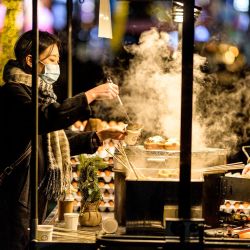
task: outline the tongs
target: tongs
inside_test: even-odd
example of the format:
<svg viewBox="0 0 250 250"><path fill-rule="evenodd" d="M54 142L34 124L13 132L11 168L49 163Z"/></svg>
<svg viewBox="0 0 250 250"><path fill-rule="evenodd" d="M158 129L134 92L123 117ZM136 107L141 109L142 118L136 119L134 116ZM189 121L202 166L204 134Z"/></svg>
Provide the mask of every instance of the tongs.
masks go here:
<svg viewBox="0 0 250 250"><path fill-rule="evenodd" d="M117 95L117 98L121 107L122 107L122 109L128 122L131 123L131 121L124 106L122 101L119 95ZM112 77L107 77L107 82L111 84L113 84L113 82L111 78Z"/></svg>
<svg viewBox="0 0 250 250"><path fill-rule="evenodd" d="M243 151L247 158L247 163L250 163L250 158L249 154L246 149L250 149L250 146L242 146L242 151Z"/></svg>

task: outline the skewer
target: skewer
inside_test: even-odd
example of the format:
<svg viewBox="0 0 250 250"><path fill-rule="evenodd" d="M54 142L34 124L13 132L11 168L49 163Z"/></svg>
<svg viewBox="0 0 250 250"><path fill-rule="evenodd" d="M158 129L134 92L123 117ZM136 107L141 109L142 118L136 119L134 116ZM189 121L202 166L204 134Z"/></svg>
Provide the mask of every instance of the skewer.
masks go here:
<svg viewBox="0 0 250 250"><path fill-rule="evenodd" d="M195 169L192 171L199 172L207 172L223 170L225 171L226 170L235 170L239 169L240 170L244 168L244 164L241 162L238 162L229 164L215 166L204 168Z"/></svg>
<svg viewBox="0 0 250 250"><path fill-rule="evenodd" d="M57 231L58 233L58 231L67 232L75 233L80 234L84 234L84 235L86 234L91 235L95 235L96 232L93 232L85 230L80 230L82 229L75 231L73 231L70 229L59 227L54 227L53 232Z"/></svg>
<svg viewBox="0 0 250 250"><path fill-rule="evenodd" d="M139 179L137 174L133 165L129 160L125 151L123 147L120 145L121 151L122 149L123 154L126 159L127 163L129 164L135 175L138 181L138 179Z"/></svg>
<svg viewBox="0 0 250 250"><path fill-rule="evenodd" d="M115 147L122 156L126 159L126 163L130 166L130 161L129 161L127 156L124 150L119 149L119 147L118 147L115 146ZM123 147L121 146L120 146L121 149Z"/></svg>
<svg viewBox="0 0 250 250"><path fill-rule="evenodd" d="M140 178L144 179L146 178L145 175L142 174L141 171L138 170L138 168L135 172L135 167L133 163L129 160L125 151L122 145L120 144L122 143L119 143L120 147L122 150L120 150L117 148L119 152L124 155L132 169L134 173L138 180Z"/></svg>
<svg viewBox="0 0 250 250"><path fill-rule="evenodd" d="M121 100L120 96L118 95L117 94L117 98L119 102L122 107L124 113L128 122L131 123L131 121L124 106L122 101Z"/></svg>
<svg viewBox="0 0 250 250"><path fill-rule="evenodd" d="M79 238L87 240L95 240L95 235L90 236L86 235L82 236L84 235L78 235L71 232L72 233L64 232L66 233L62 232L57 232L53 231L53 235L56 236L67 236L71 238Z"/></svg>
<svg viewBox="0 0 250 250"><path fill-rule="evenodd" d="M124 156L127 162L127 164L125 163L124 162L120 157L116 156L113 154L107 149L104 149L110 154L124 166L127 170L131 171L132 168L132 171L136 177L138 179L139 179L138 175L135 170L133 165L132 164L129 160L125 152L125 151L121 145L120 147L124 150L120 150L118 147L114 147L122 154L120 155Z"/></svg>
<svg viewBox="0 0 250 250"><path fill-rule="evenodd" d="M131 121L124 106L122 101L119 95L117 95L117 100L118 98L119 104L120 104L125 115L128 122L131 123ZM113 83L112 79L109 77L107 77L107 80L110 84Z"/></svg>
<svg viewBox="0 0 250 250"><path fill-rule="evenodd" d="M119 157L118 155L114 156L117 158L115 159L119 159L121 163L122 161L124 165L127 166L127 169L130 170L130 168L128 164L126 164L128 163L124 161L122 157Z"/></svg>
<svg viewBox="0 0 250 250"><path fill-rule="evenodd" d="M107 149L105 149L108 153L122 165L128 170L131 171L129 167L122 161L124 160L122 160L118 157L113 154Z"/></svg>
<svg viewBox="0 0 250 250"><path fill-rule="evenodd" d="M214 167L209 167L210 170L210 168L217 169L228 169L229 171L229 167L231 169L240 169L244 167L244 164L241 162L237 162L235 163L227 164L223 165L213 166Z"/></svg>
<svg viewBox="0 0 250 250"><path fill-rule="evenodd" d="M139 175L138 172L138 168L135 172L135 168L132 162L129 162L138 180L139 178L144 179L146 178L145 175L144 175L139 172Z"/></svg>
<svg viewBox="0 0 250 250"><path fill-rule="evenodd" d="M124 154L119 148L119 147L115 146L115 147L118 151L120 153L124 156ZM120 145L121 148L123 146Z"/></svg>

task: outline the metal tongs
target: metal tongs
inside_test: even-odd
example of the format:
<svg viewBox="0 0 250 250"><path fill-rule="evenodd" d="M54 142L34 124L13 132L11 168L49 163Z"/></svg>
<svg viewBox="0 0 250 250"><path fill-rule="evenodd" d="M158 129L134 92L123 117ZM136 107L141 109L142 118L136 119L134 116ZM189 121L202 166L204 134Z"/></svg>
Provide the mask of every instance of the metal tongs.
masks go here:
<svg viewBox="0 0 250 250"><path fill-rule="evenodd" d="M119 95L117 95L117 98L121 107L122 107L122 109L128 122L131 123L131 121L124 106L122 101ZM111 78L112 77L107 77L107 81L109 84L113 84L113 82Z"/></svg>
<svg viewBox="0 0 250 250"><path fill-rule="evenodd" d="M247 163L250 163L250 158L249 154L246 149L250 149L250 146L242 146L242 151L243 151L247 158Z"/></svg>

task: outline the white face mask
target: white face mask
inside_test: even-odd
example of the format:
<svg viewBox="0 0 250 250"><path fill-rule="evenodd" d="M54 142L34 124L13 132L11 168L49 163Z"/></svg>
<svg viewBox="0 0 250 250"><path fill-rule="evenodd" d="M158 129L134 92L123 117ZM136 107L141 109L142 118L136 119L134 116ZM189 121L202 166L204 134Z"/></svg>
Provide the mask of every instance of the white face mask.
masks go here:
<svg viewBox="0 0 250 250"><path fill-rule="evenodd" d="M41 79L45 81L46 83L51 84L52 84L57 81L60 75L60 68L58 64L45 64L40 61L45 67L44 69L44 73L40 73L39 75Z"/></svg>

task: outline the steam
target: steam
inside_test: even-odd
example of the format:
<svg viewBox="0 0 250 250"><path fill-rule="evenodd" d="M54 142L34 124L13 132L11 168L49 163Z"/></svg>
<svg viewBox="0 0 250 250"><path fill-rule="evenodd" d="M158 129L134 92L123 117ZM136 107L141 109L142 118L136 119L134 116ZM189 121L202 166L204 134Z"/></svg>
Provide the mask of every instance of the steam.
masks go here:
<svg viewBox="0 0 250 250"><path fill-rule="evenodd" d="M130 94L122 96L127 109L129 110L129 114L133 114L133 120L140 124L143 124L145 131L149 131L154 135L158 134L168 137L173 137L180 138L180 127L181 95L181 52L177 51L174 55L172 50L167 46L170 38L168 34L164 32L159 32L154 28L141 34L138 45L127 46L126 50L135 56L130 62L130 66L125 74L122 92ZM200 149L203 144L201 135L202 129L194 117L193 120L194 133L193 142L193 146L194 150L198 145ZM205 59L195 55L195 81L202 81L204 75L199 71L199 66L204 63Z"/></svg>
<svg viewBox="0 0 250 250"><path fill-rule="evenodd" d="M197 99L196 107L200 115L200 122L206 132L206 137L205 141L208 146L214 145L218 147L230 149L231 153L235 153L240 150L240 146L249 141L250 133L250 110L249 106L250 98L250 76L236 81L226 85L218 81L217 77L213 75L205 77L205 81L201 84Z"/></svg>
<svg viewBox="0 0 250 250"><path fill-rule="evenodd" d="M144 130L149 134L180 138L180 131L181 89L181 54L180 49L174 52L167 46L170 38L168 34L164 32L159 32L154 27L148 31L142 33L138 44L129 45L125 47L126 51L134 57L130 60L128 69L120 75L112 76L114 80L118 82L122 81L120 92L120 96L129 115L133 121L144 126ZM248 140L250 133L250 109L248 104L250 103L250 76L245 79L234 82L232 86L224 86L220 83L215 75L207 75L201 72L200 67L205 62L205 58L198 55L194 55L194 71L193 122L192 145L193 150L209 147L227 149L232 152L238 149L238 145ZM121 115L121 111L118 104L117 104L113 115Z"/></svg>

